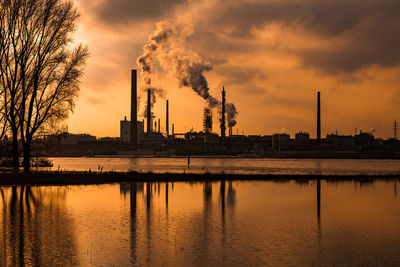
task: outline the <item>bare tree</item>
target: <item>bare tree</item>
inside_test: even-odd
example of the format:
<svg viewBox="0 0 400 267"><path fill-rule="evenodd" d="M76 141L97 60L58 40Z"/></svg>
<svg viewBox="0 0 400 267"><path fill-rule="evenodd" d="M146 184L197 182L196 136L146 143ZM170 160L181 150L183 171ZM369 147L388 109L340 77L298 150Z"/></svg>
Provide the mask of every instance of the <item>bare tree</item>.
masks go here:
<svg viewBox="0 0 400 267"><path fill-rule="evenodd" d="M65 120L73 109L79 88L79 82L83 72L83 67L88 56L88 49L79 44L74 48L72 36L76 29L76 20L79 16L77 11L70 2L59 0L5 0L2 4L6 13L4 25L5 39L2 48L5 52L4 68L6 72L2 76L4 92L5 113L13 135L13 145L15 135L22 145L24 158L23 162L24 170L29 172L30 166L31 143L37 133L51 127L57 127L61 121Z"/></svg>
<svg viewBox="0 0 400 267"><path fill-rule="evenodd" d="M18 143L18 113L17 108L20 104L18 100L21 77L18 61L19 61L18 57L21 51L17 44L19 37L19 33L18 28L22 20L18 19L21 9L21 4L7 0L1 1L0 14L0 82L4 117L11 129L12 133L13 162L14 168L18 169L19 156Z"/></svg>

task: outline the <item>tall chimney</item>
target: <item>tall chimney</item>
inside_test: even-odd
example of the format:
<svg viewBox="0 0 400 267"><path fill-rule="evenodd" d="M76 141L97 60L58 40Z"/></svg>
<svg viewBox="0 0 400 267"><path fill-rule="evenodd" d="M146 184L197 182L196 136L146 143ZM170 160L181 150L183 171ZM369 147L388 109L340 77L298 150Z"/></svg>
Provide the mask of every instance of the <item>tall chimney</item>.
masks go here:
<svg viewBox="0 0 400 267"><path fill-rule="evenodd" d="M172 135L174 135L174 124L172 124Z"/></svg>
<svg viewBox="0 0 400 267"><path fill-rule="evenodd" d="M158 119L158 133L160 133L160 128L161 130L160 125L160 119Z"/></svg>
<svg viewBox="0 0 400 267"><path fill-rule="evenodd" d="M147 92L148 93L147 98L147 133L153 132L152 131L152 122L151 105L151 92L149 88Z"/></svg>
<svg viewBox="0 0 400 267"><path fill-rule="evenodd" d="M137 148L137 71L132 69L131 74L131 135L130 137L132 150L136 150Z"/></svg>
<svg viewBox="0 0 400 267"><path fill-rule="evenodd" d="M225 101L226 103L225 96L225 91L223 86L222 95L222 110L221 114L222 113L221 119L220 123L221 121L220 129L221 127L221 137L225 137L226 128L225 121Z"/></svg>
<svg viewBox="0 0 400 267"><path fill-rule="evenodd" d="M169 100L166 100L166 133L168 137L169 134Z"/></svg>
<svg viewBox="0 0 400 267"><path fill-rule="evenodd" d="M317 140L320 141L321 139L321 117L320 100L320 92L318 92L317 99Z"/></svg>

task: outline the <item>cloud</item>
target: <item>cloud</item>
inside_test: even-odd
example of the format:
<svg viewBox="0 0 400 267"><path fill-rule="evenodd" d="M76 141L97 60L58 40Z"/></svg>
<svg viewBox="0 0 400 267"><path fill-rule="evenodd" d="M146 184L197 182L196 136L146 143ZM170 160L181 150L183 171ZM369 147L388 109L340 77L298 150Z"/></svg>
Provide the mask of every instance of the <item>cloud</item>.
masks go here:
<svg viewBox="0 0 400 267"><path fill-rule="evenodd" d="M107 24L126 24L144 20L151 20L158 19L169 13L180 4L184 3L186 0L105 0L101 1L87 1L83 2L87 9L91 9L94 12L98 19Z"/></svg>
<svg viewBox="0 0 400 267"><path fill-rule="evenodd" d="M285 44L283 40L275 40L276 46L286 48L288 53L292 53L299 58L304 66L315 70L334 75L341 72L354 72L373 65L388 67L399 65L400 61L400 1L396 0L295 0L236 0L226 1L218 0L196 3L185 0L105 0L93 2L81 0L87 11L93 12L99 21L105 24L118 26L122 25L129 26L144 20L155 21L166 18L172 18L172 14L179 13L184 17L183 12L188 17L193 18L195 33L189 40L193 45L202 46L206 50L209 58L218 58L218 53L234 53L238 51L244 52L258 49L260 45L255 44L253 40L258 38L256 29L262 29L267 25L278 24L290 31L302 33L320 42L321 46L315 46L306 49L302 48L294 49L291 44Z"/></svg>
<svg viewBox="0 0 400 267"><path fill-rule="evenodd" d="M396 0L371 0L367 1L353 0L308 0L302 1L292 0L270 1L222 1L215 5L207 17L198 20L197 31L200 35L196 38L205 40L213 39L212 46L220 51L229 50L235 47L239 50L254 49L252 40L258 38L256 29L261 29L268 25L275 24L281 25L283 30L301 33L319 42L321 46L314 46L308 49L292 49L293 44L285 44L283 40L274 40L278 47L286 47L288 51L300 58L303 65L329 74L336 74L340 72L354 72L373 65L388 67L400 65L400 2ZM302 41L308 43L307 38ZM203 33L207 38L202 37Z"/></svg>
<svg viewBox="0 0 400 267"><path fill-rule="evenodd" d="M218 74L226 78L225 80L230 84L236 84L241 85L246 84L254 79L264 79L264 81L267 77L265 73L261 70L255 67L251 67L243 66L244 67L236 66L225 65L220 67L216 70Z"/></svg>
<svg viewBox="0 0 400 267"><path fill-rule="evenodd" d="M167 21L174 25L189 25L192 30L182 44L211 64L213 69L204 73L213 95L220 96L220 88L225 84L229 99L240 111L238 118L238 127L254 134L274 132L276 127L286 127L288 131L293 131L293 127L306 127L312 132L314 128L315 92L321 90L324 96L324 119L324 131L342 129L352 133L354 127L369 128L371 122L399 116L397 97L400 91L398 84L400 56L400 1L394 0L206 0L199 1L185 0L149 1L115 0L74 0L79 2L79 9L82 15L79 21L83 24L82 39L87 41L92 55L87 67L83 87L87 94L98 94L97 99L107 99L94 107L109 112L116 122L129 112L129 70L136 67L136 61L158 21ZM164 86L177 111L173 117L177 131L184 131L193 126L201 130L202 114L197 96L179 90L173 76L155 63L153 80L155 86ZM383 129L377 128L377 135L390 134L390 127ZM163 114L164 108L155 104L155 114ZM118 133L118 129L110 121L107 127ZM143 87L142 74L139 70L139 86ZM82 103L94 108L86 97ZM108 100L110 96L115 96L112 102ZM99 112L100 120L104 120Z"/></svg>

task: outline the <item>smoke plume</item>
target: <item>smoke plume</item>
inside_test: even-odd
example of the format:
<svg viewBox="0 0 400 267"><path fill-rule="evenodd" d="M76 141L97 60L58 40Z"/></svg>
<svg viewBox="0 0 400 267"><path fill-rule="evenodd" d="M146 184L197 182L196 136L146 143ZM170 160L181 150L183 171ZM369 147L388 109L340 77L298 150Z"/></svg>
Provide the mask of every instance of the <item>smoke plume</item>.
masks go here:
<svg viewBox="0 0 400 267"><path fill-rule="evenodd" d="M209 94L209 90L208 83L203 73L203 72L212 70L211 64L207 62L203 62L199 59L195 61L189 58L181 58L175 54L175 62L175 68L174 75L179 81L181 86L190 87L194 91L200 96L207 101L209 107L212 108L216 107L219 103L219 101Z"/></svg>
<svg viewBox="0 0 400 267"><path fill-rule="evenodd" d="M164 45L167 42L170 35L174 32L173 27L168 23L164 22L160 22L156 24L156 29L149 38L150 43L146 44L143 48L143 54L137 59L137 63L139 67L142 72L142 76L145 83L147 87L146 89L151 88L151 76L153 68L153 58L158 49Z"/></svg>
<svg viewBox="0 0 400 267"><path fill-rule="evenodd" d="M155 102L156 104L157 98L158 97L165 98L165 92L163 89L152 87L151 87L147 89L150 89L150 102L152 114L151 114L153 117L153 109ZM147 118L147 109L146 107L143 111L143 117ZM145 106L147 107L147 102ZM147 97L146 96L146 101L147 101Z"/></svg>
<svg viewBox="0 0 400 267"><path fill-rule="evenodd" d="M149 88L150 89L151 97L151 110L153 110L153 107L156 102L157 96L165 99L165 93L163 89L153 87L151 78L153 69L153 61L155 53L167 42L169 37L174 31L172 27L169 23L160 22L156 24L156 29L149 38L150 42L143 47L143 54L137 59L137 63L141 71L141 75L143 80L145 84L145 88L142 88L145 94ZM147 110L145 107L143 111L143 115L146 119L147 115Z"/></svg>
<svg viewBox="0 0 400 267"><path fill-rule="evenodd" d="M225 104L225 108L227 119L228 127L234 127L237 123L236 119L235 119L238 113L234 104L232 103L227 103Z"/></svg>
<svg viewBox="0 0 400 267"><path fill-rule="evenodd" d="M163 69L171 73L178 81L180 86L190 88L205 100L210 108L217 108L221 106L221 102L211 95L207 80L204 73L212 70L212 65L207 61L202 60L200 56L195 52L189 49L185 48L184 43L185 39L192 33L188 25L173 25L168 22L160 22L156 24L156 29L149 38L150 43L144 46L144 51L143 55L139 57L137 61L140 68L147 87L151 89L151 78L153 67L153 60L157 59ZM228 127L233 127L236 123L235 117L238 113L234 105L227 102L226 107ZM163 90L154 92L154 98L152 94L152 99L155 103L155 95L164 96Z"/></svg>

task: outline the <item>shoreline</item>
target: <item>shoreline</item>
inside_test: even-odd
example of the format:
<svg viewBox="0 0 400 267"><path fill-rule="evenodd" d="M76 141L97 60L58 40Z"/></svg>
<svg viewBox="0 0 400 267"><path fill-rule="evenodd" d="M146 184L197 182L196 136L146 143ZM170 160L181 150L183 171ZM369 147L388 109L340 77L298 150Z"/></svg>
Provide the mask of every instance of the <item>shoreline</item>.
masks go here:
<svg viewBox="0 0 400 267"><path fill-rule="evenodd" d="M239 155L201 155L195 154L191 155L191 158L201 158L224 159L290 159L300 159L313 160L317 159L352 160L400 160L400 155L376 154L367 153L343 152L344 153L330 152L313 153L303 152L273 152L275 153L262 154L254 154L250 153ZM172 155L166 156L148 155L144 154L140 155L130 154L111 154L103 155L97 154L99 155L57 155L39 156L37 157L52 158L78 158L101 159L107 158L118 159L122 159L129 158L127 159L144 158L155 158L162 159L175 158L179 159L183 158L187 158L187 155Z"/></svg>
<svg viewBox="0 0 400 267"><path fill-rule="evenodd" d="M84 185L90 185L111 184L128 182L176 182L231 181L271 181L284 182L292 180L299 181L320 180L333 181L351 181L370 182L376 180L400 180L400 174L368 175L333 175L311 174L295 174L291 175L287 174L213 174L169 173L135 172L87 172L65 171L61 172L55 171L34 171L28 174L20 172L18 173L6 172L0 173L0 186L35 186L46 185L53 186Z"/></svg>

